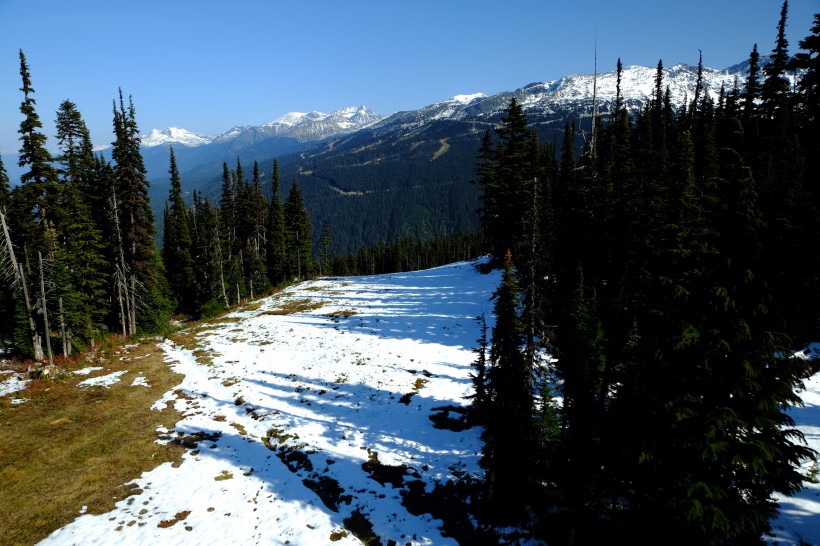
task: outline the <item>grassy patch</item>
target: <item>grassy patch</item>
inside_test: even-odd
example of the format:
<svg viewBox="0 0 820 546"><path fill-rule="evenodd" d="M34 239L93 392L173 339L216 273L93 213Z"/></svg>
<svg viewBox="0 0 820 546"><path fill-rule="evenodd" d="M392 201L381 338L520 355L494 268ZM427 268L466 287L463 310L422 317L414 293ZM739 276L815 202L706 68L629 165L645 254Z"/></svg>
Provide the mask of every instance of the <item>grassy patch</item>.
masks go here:
<svg viewBox="0 0 820 546"><path fill-rule="evenodd" d="M34 544L75 519L84 505L90 514L100 514L111 510L117 501L135 493L135 485L124 485L164 462L180 463L183 447L174 443L164 445L156 444L158 426L172 428L181 416L169 407L161 411L150 410L151 405L180 382L181 376L172 372L153 340L129 349L130 361L120 361L117 357L94 362L105 367L98 375L128 370L120 382L108 388L79 389L74 386L86 377L70 377L57 381L35 380L19 395L29 400L21 405L0 404L0 425L3 437L0 463L0 545ZM150 386L133 387L129 384L140 373L148 379Z"/></svg>
<svg viewBox="0 0 820 546"><path fill-rule="evenodd" d="M306 312L320 308L328 304L328 302L306 298L304 299L296 299L280 302L280 307L277 309L263 312L262 315L272 315L276 316L287 315L303 312Z"/></svg>
<svg viewBox="0 0 820 546"><path fill-rule="evenodd" d="M186 510L177 513L173 518L166 520L162 520L156 527L163 528L167 528L172 526L181 521L185 520L191 512L190 510Z"/></svg>
<svg viewBox="0 0 820 546"><path fill-rule="evenodd" d="M223 470L220 474L213 479L216 481L223 481L233 479L233 474L227 470Z"/></svg>
<svg viewBox="0 0 820 546"><path fill-rule="evenodd" d="M326 315L331 318L348 318L356 314L356 311L347 309L343 310L335 311Z"/></svg>
<svg viewBox="0 0 820 546"><path fill-rule="evenodd" d="M433 156L433 161L449 151L450 145L446 139L440 139L440 143L441 145L439 149L435 152Z"/></svg>

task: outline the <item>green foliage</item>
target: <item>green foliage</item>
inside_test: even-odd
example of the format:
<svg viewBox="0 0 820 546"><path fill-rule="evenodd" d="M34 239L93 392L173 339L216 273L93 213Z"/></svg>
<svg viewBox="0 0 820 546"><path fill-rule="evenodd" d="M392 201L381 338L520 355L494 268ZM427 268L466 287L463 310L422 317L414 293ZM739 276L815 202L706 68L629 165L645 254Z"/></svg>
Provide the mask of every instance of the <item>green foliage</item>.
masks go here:
<svg viewBox="0 0 820 546"><path fill-rule="evenodd" d="M287 278L300 280L313 275L313 249L312 226L298 182L294 180L284 206L284 233L286 257L286 272Z"/></svg>
<svg viewBox="0 0 820 546"><path fill-rule="evenodd" d="M177 310L191 314L195 309L196 295L197 291L192 254L193 244L189 226L190 218L184 202L181 183L172 146L170 152L170 165L171 185L169 199L169 206L166 210L164 226L162 255L167 274L167 279L170 291L175 297Z"/></svg>
<svg viewBox="0 0 820 546"><path fill-rule="evenodd" d="M504 144L493 145L488 133L478 155L477 180L482 187L485 236L495 245L505 237L500 231L512 225L522 266L514 285L507 269L497 296L488 385L476 384L476 394L489 393L483 460L489 486L496 490L500 459L528 475L507 477L513 483L542 483L542 514L554 508L563 513L558 542L592 543L601 538L629 544L758 544L777 511L774 493L791 494L803 487L801 464L817 455L805 446L786 411L798 403L804 370L796 360L780 357L816 337L820 297L820 260L805 249L818 247L818 147L815 87L817 66L812 53L797 57L793 65L806 69L805 84L792 90L783 84L788 55L784 32L787 3L783 3L775 48L761 87L758 48L752 49L751 73L745 89L723 90L716 106L699 81L692 102L679 110L673 107L663 81L663 64L659 61L653 97L635 121L617 106L608 125L597 124L590 143L577 158L572 124L567 124L561 157L543 209L553 214L528 215L543 221L494 225L495 217L529 193L502 195L498 188L515 177L503 169ZM502 395L507 389L499 362L522 364L528 345L522 336L531 316L555 327L548 333L563 398L560 428L550 405L550 383L541 382L545 403L512 411L528 394ZM536 425L536 456L521 444L528 433L518 427L525 420ZM549 259L531 260L522 242L543 248ZM800 45L816 53L819 23ZM543 306L529 277L547 280ZM499 139L511 133L513 116L509 116ZM517 460L503 450L509 445L518 445ZM538 458L554 467L544 474Z"/></svg>

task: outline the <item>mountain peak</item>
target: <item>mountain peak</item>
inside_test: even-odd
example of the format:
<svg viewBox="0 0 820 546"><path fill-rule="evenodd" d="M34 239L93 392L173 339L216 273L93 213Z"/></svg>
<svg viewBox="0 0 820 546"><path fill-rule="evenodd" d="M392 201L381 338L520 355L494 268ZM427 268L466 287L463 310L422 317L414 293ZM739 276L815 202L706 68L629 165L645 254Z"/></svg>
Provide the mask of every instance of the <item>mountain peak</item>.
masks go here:
<svg viewBox="0 0 820 546"><path fill-rule="evenodd" d="M194 133L182 128L173 127L169 127L164 129L152 129L150 133L140 136L142 147L152 147L167 144L177 144L188 147L194 147L203 145L212 142L213 138L205 135Z"/></svg>

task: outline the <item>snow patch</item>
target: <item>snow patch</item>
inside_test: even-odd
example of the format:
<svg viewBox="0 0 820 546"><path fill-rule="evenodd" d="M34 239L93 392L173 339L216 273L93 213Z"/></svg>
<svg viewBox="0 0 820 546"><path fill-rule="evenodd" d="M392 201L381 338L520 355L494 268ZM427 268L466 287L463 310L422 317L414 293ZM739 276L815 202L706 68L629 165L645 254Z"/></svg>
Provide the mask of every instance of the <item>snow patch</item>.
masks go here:
<svg viewBox="0 0 820 546"><path fill-rule="evenodd" d="M120 381L119 377L128 372L127 370L115 372L102 376L92 378L82 381L76 385L79 387L90 387L95 386L108 387Z"/></svg>

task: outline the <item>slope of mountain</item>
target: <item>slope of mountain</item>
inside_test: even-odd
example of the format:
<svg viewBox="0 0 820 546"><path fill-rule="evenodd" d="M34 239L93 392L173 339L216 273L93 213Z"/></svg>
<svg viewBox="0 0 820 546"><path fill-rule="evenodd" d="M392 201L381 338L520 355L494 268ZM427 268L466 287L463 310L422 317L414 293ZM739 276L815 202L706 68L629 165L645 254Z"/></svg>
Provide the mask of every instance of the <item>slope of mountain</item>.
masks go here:
<svg viewBox="0 0 820 546"><path fill-rule="evenodd" d="M470 182L482 134L496 127L513 97L517 100L542 142L560 143L566 122L573 122L580 128L577 145L582 145L595 109L605 120L614 106L618 74L613 72L569 75L554 81L532 83L516 90L489 96L483 94L459 95L413 111L398 112L386 118L362 106L343 108L329 114L293 112L260 126L238 126L212 138L175 128L154 130L143 137L143 155L152 185L151 192L157 219L168 196L169 144L173 144L185 191L196 190L215 197L219 194L223 161L233 168L239 159L249 174L254 161L259 161L268 193L272 159L279 159L284 198L293 179L299 179L317 236L323 221L330 221L334 235L333 249L337 252L355 251L361 246L402 236L422 238L478 229L479 190ZM629 66L622 70L620 86L622 101L634 116L646 104L654 90L657 69L653 67ZM663 88L668 87L672 104L679 106L693 100L697 80L697 67L681 64L663 69ZM742 88L748 77L748 61L722 70L703 68L703 91L716 99L722 86L729 90L736 84ZM5 161L10 176L15 180L16 157Z"/></svg>
<svg viewBox="0 0 820 546"><path fill-rule="evenodd" d="M618 74L612 73L570 75L555 81L533 83L516 90L491 96L481 94L461 95L413 111L399 112L361 130L323 141L294 155L279 158L283 181L298 177L315 225L328 221L334 226L334 248L338 251L356 251L361 244L378 244L380 240L398 236L425 237L478 229L479 190L470 181L474 173L475 159L483 133L497 126L512 98L516 99L542 142L561 143L565 123L574 122L580 129L577 145L583 145L584 132L589 130L594 109L606 119L614 106ZM620 85L622 100L633 115L646 105L654 91L657 68L629 66L622 71ZM697 81L697 66L677 65L663 70L663 88L668 88L673 105L680 106L693 99ZM722 86L729 90L737 83L741 87L748 77L742 64L725 70L703 69L703 90L716 100Z"/></svg>

